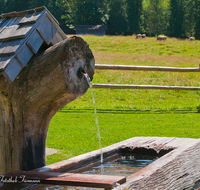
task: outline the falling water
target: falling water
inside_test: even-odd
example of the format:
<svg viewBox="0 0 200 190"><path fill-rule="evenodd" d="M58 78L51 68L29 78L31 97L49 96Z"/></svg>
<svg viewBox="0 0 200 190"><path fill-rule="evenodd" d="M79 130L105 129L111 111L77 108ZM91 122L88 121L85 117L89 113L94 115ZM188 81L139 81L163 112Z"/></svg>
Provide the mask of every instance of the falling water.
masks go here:
<svg viewBox="0 0 200 190"><path fill-rule="evenodd" d="M95 122L97 126L97 131L98 131L97 135L99 140L99 144L101 156L100 155L101 160L101 164L103 164L103 153L101 145L101 141L100 132L98 124L98 120L97 116L96 107L94 96L92 84L91 80L88 74L82 69L81 68L81 72L86 78L91 90L92 96L94 107L95 119L96 117Z"/></svg>

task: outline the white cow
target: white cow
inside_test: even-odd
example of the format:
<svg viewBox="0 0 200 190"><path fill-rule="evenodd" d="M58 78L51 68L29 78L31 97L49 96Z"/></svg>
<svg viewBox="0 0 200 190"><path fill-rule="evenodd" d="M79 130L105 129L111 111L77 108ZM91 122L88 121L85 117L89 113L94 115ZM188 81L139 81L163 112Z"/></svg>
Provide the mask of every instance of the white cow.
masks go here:
<svg viewBox="0 0 200 190"><path fill-rule="evenodd" d="M163 41L167 40L167 37L165 36L158 36L157 39L157 41Z"/></svg>

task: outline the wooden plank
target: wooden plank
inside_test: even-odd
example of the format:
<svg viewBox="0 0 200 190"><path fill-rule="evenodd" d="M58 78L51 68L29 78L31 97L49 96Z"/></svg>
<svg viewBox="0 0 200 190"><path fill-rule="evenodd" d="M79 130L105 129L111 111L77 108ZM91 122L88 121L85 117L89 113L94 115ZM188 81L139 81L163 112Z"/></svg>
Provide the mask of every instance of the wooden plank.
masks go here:
<svg viewBox="0 0 200 190"><path fill-rule="evenodd" d="M99 69L114 70L130 70L147 71L162 71L179 72L200 72L200 68L183 68L169 67L153 66L138 66L122 65L110 65L96 64L95 67L95 69Z"/></svg>
<svg viewBox="0 0 200 190"><path fill-rule="evenodd" d="M57 29L53 24L48 18L49 17L45 17L40 24L37 29L37 30L45 42L49 45L49 44L57 31Z"/></svg>
<svg viewBox="0 0 200 190"><path fill-rule="evenodd" d="M7 41L8 41L11 35L17 30L18 26L19 25L13 25L15 26L8 27L4 29L1 33L0 38L0 42Z"/></svg>
<svg viewBox="0 0 200 190"><path fill-rule="evenodd" d="M15 56L15 58L18 62L22 68L27 64L33 55L33 52L25 45L24 45L20 52Z"/></svg>
<svg viewBox="0 0 200 190"><path fill-rule="evenodd" d="M63 40L63 39L59 33L58 30L54 36L51 41L53 45L54 44L55 44Z"/></svg>
<svg viewBox="0 0 200 190"><path fill-rule="evenodd" d="M195 182L199 180L200 176L200 162L199 158L200 154L200 139L174 138L172 141L166 144L168 146L174 145L174 150L168 153L150 164L138 172L133 174L127 178L127 182L122 185L122 189L125 187L129 189L133 189L138 190L142 189L144 190L155 189L172 190L170 189L176 190L191 189Z"/></svg>
<svg viewBox="0 0 200 190"><path fill-rule="evenodd" d="M2 72L10 61L12 57L13 56L9 57L11 56L7 56L5 57L0 57L0 72Z"/></svg>
<svg viewBox="0 0 200 190"><path fill-rule="evenodd" d="M21 17L17 18L14 18L10 19L10 22L7 22L7 23L4 27L1 32L0 41L6 41L10 40L17 39L25 38L27 34L30 30L32 27L33 26L29 24L28 26L20 26L18 25L20 21L23 18Z"/></svg>
<svg viewBox="0 0 200 190"><path fill-rule="evenodd" d="M20 27L18 29L18 26L8 27L10 28L5 28L0 37L0 42L4 42L13 40L24 39L27 35L29 31L30 31L32 27L29 25L27 26L22 27L24 28Z"/></svg>
<svg viewBox="0 0 200 190"><path fill-rule="evenodd" d="M164 90L200 90L200 87L193 87L177 86L164 86L148 85L127 85L111 84L93 84L93 88L101 88L118 89L147 89Z"/></svg>
<svg viewBox="0 0 200 190"><path fill-rule="evenodd" d="M65 33L63 31L59 26L59 24L57 20L56 20L54 16L53 18L53 16L47 9L47 14L48 12L47 16L49 19L54 25L57 29L59 33L59 34L62 38L63 40L66 39L67 39L67 37Z"/></svg>
<svg viewBox="0 0 200 190"><path fill-rule="evenodd" d="M5 17L10 18L14 16L15 16L16 12L17 11L12 11L14 12L5 13L4 12L1 16Z"/></svg>
<svg viewBox="0 0 200 190"><path fill-rule="evenodd" d="M134 141L130 143L125 145L127 147L138 147L145 146L151 143L154 143L155 142L155 138L153 137L148 137L144 138L139 138L136 142Z"/></svg>
<svg viewBox="0 0 200 190"><path fill-rule="evenodd" d="M21 21L20 20L19 25L22 25L33 24L37 22L42 14L44 14L42 13L46 11L44 9L43 11L32 13L30 13L23 17Z"/></svg>
<svg viewBox="0 0 200 190"><path fill-rule="evenodd" d="M193 145L195 144L200 141L198 140L200 139L192 139L186 138L188 139L180 138L174 138L174 139L166 144L168 146L170 146L178 148L183 147L183 148L195 146Z"/></svg>
<svg viewBox="0 0 200 190"><path fill-rule="evenodd" d="M6 26L8 27L12 27L18 25L21 20L23 17L15 17L17 18L12 18L12 22L8 25Z"/></svg>
<svg viewBox="0 0 200 190"><path fill-rule="evenodd" d="M3 24L1 27L0 31L1 35L0 37L1 39L3 38L7 39L9 36L13 34L18 27L18 25L19 21L23 18L21 17L17 18L15 18L7 19Z"/></svg>
<svg viewBox="0 0 200 190"><path fill-rule="evenodd" d="M159 137L155 138L155 141L147 145L150 147L156 147L154 146L164 147L173 147L175 146L170 146L169 143L177 138L175 137L164 137L160 138L162 137Z"/></svg>
<svg viewBox="0 0 200 190"><path fill-rule="evenodd" d="M175 139L177 138L173 137L154 137L148 138L150 137L145 137L140 139L136 142L128 144L122 148L128 148L129 151L139 151L139 149L143 148L143 150L148 150L155 151L158 155L159 153L164 154L164 152L173 150L176 147L168 145L167 144L169 143Z"/></svg>
<svg viewBox="0 0 200 190"><path fill-rule="evenodd" d="M12 18L15 17L13 18L19 17L23 17L27 14L30 13L34 13L35 12L33 8L32 10L28 10L17 12L15 11L7 13L3 13L2 16L6 18Z"/></svg>
<svg viewBox="0 0 200 190"><path fill-rule="evenodd" d="M17 60L13 58L9 63L5 70L3 72L4 77L8 79L9 82L13 82L14 80L17 76L21 70L22 69L20 65L18 64Z"/></svg>
<svg viewBox="0 0 200 190"><path fill-rule="evenodd" d="M0 43L0 57L5 56L10 56L15 54L16 52L20 47L24 41L24 39L20 40L17 40L5 42Z"/></svg>
<svg viewBox="0 0 200 190"><path fill-rule="evenodd" d="M7 18L19 17L23 17L28 14L31 13L38 12L43 10L46 9L45 6L40 7L36 8L23 11L17 12L16 11L7 13L4 13L0 16Z"/></svg>
<svg viewBox="0 0 200 190"><path fill-rule="evenodd" d="M47 13L47 17L51 20L52 23L54 23L54 25L58 25L59 27L59 22L57 20L51 13L51 11L50 13L48 9L46 9ZM62 30L61 29L61 31L62 31Z"/></svg>
<svg viewBox="0 0 200 190"><path fill-rule="evenodd" d="M6 20L6 18L1 18L0 21L0 28L1 26Z"/></svg>
<svg viewBox="0 0 200 190"><path fill-rule="evenodd" d="M32 29L32 25L23 25L25 26L21 26L16 29L16 30L9 38L5 39L5 41L9 40L13 40L22 39L26 37L31 30Z"/></svg>
<svg viewBox="0 0 200 190"><path fill-rule="evenodd" d="M130 146L145 147L151 147L164 145L174 140L176 138L174 137L144 137L146 138L141 138L136 142L138 143L131 143L125 146L128 146L126 147Z"/></svg>
<svg viewBox="0 0 200 190"><path fill-rule="evenodd" d="M6 19L5 21L1 26L0 31L0 35L6 27L10 27L9 26L13 21L15 19L11 18L13 19Z"/></svg>
<svg viewBox="0 0 200 190"><path fill-rule="evenodd" d="M20 181L24 178L27 180L38 180L39 183L44 184L65 185L72 186L93 187L104 188L108 188L110 189L117 183L121 184L126 182L126 177L122 176L101 175L84 174L70 173L65 173L45 172L40 172L30 171L26 172L21 171L17 172L14 172L4 175L4 179L8 179L12 177L14 179L18 178L18 181Z"/></svg>
<svg viewBox="0 0 200 190"><path fill-rule="evenodd" d="M29 47L33 52L35 55L37 53L43 42L43 40L37 31L35 30L32 35L28 42L27 43L27 44Z"/></svg>

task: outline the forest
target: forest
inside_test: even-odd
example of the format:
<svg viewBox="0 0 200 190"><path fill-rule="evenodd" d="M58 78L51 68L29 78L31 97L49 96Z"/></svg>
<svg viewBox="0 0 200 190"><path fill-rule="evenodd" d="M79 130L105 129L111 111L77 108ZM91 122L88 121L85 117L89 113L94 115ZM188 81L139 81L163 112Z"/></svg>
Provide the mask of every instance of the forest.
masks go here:
<svg viewBox="0 0 200 190"><path fill-rule="evenodd" d="M192 36L196 39L200 39L200 0L0 0L0 14L16 11L21 11L38 7L45 6L59 22L62 29L66 34L72 34L76 32L73 29L74 25L107 25L108 28L105 34L112 35L130 35L140 33L144 33L148 36L166 35L171 37L182 38L186 38Z"/></svg>

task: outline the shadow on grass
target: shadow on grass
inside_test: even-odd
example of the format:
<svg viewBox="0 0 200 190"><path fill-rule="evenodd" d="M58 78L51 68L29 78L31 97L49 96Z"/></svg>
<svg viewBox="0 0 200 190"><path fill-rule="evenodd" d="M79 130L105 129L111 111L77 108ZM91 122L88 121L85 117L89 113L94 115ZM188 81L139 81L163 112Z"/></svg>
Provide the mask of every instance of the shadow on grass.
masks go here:
<svg viewBox="0 0 200 190"><path fill-rule="evenodd" d="M133 110L125 109L127 110L115 109L97 109L97 113L115 114L185 114L200 113L200 109L194 110L184 109L186 110L174 110L176 109L170 110ZM72 113L92 113L95 111L92 109L69 109L63 108L59 110L59 112Z"/></svg>

